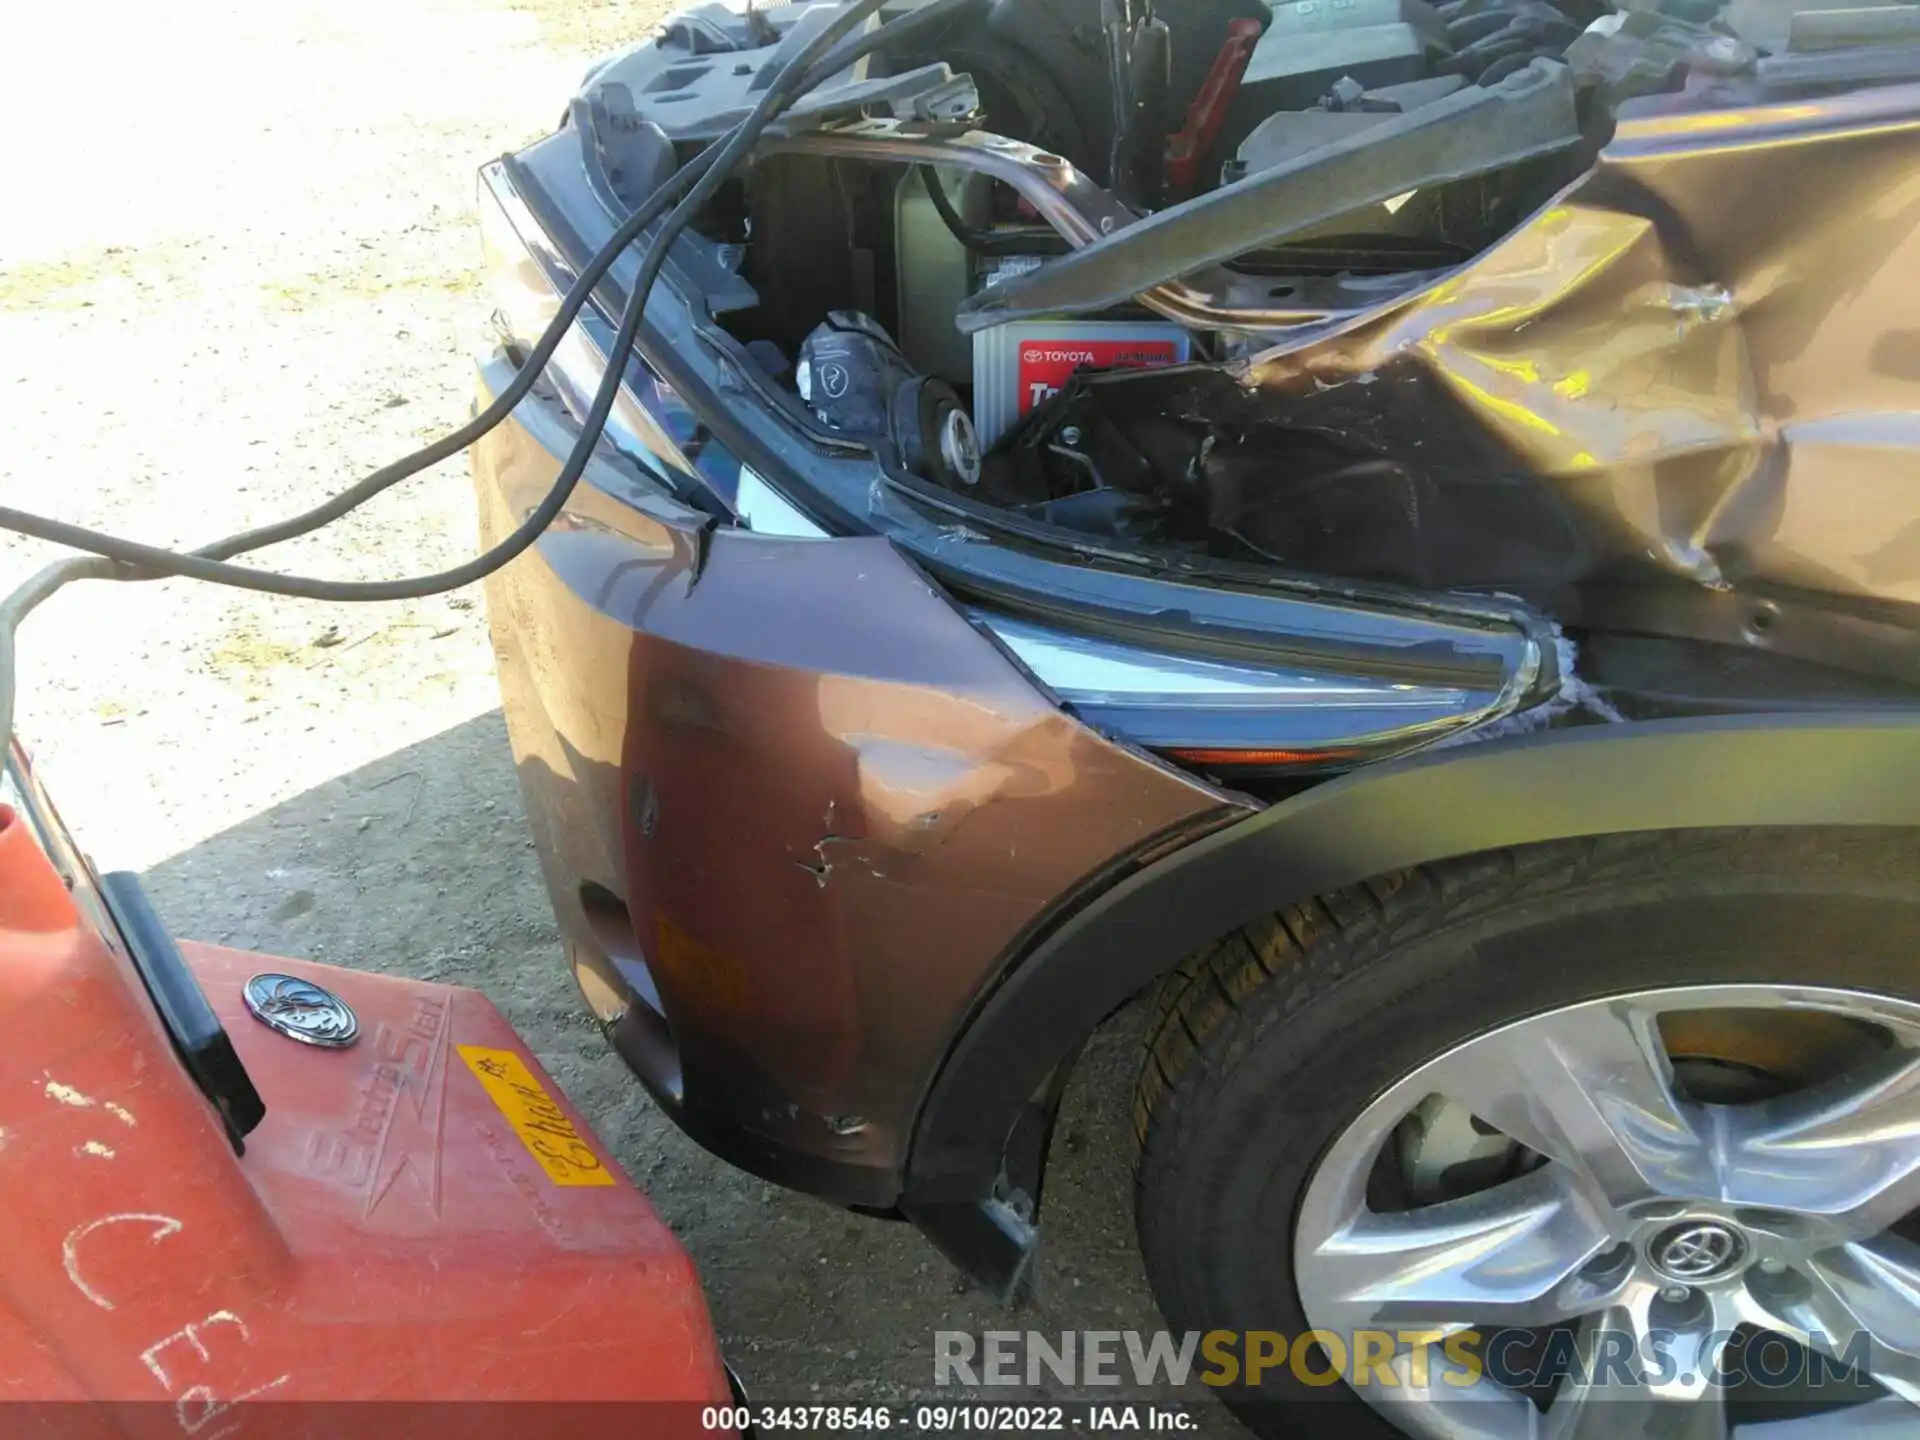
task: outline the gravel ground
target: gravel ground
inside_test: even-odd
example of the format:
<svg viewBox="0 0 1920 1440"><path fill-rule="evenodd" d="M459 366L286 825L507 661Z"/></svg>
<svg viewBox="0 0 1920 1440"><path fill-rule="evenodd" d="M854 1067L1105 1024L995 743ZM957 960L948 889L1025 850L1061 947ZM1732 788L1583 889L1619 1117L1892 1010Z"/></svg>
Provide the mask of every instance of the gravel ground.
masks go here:
<svg viewBox="0 0 1920 1440"><path fill-rule="evenodd" d="M760 1398L877 1399L928 1391L935 1329L1157 1327L1133 1248L1126 1109L1136 1025L1125 1016L1092 1046L1070 1097L1052 1179L1040 1299L1021 1315L1002 1311L972 1289L914 1233L777 1191L712 1160L665 1123L582 1016L522 826L477 592L376 609L325 606L170 583L70 590L36 616L23 636L20 727L71 824L104 867L144 870L161 910L184 936L476 985L501 1005L684 1239L704 1272L723 1344ZM85 65L15 66L0 94L16 200L0 216L0 495L61 517L170 545L194 543L295 511L463 419L484 315L472 211L474 166L549 127L591 54L643 34L664 5L491 0L184 0L164 8L109 0L88 8ZM272 554L281 568L363 579L438 569L468 554L475 539L464 468L455 464L376 503L358 520ZM17 6L5 22L13 55L74 55L66 12ZM0 537L0 582L12 583L53 552ZM1197 1434L1241 1433L1209 1406Z"/></svg>

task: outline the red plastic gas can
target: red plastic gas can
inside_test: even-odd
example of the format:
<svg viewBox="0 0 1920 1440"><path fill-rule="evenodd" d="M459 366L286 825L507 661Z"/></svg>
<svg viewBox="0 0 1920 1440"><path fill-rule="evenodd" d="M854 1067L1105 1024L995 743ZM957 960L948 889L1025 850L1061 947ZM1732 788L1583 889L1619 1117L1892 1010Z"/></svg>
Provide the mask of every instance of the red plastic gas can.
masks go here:
<svg viewBox="0 0 1920 1440"><path fill-rule="evenodd" d="M0 809L0 1403L9 1434L134 1434L215 1440L244 1435L703 1435L730 1394L703 1296L689 1257L496 1009L476 991L203 947L182 949L267 1107L240 1153L180 1058L119 933L21 758L22 805ZM260 970L314 980L357 1011L360 1039L341 1050L296 1043L246 1013L241 987Z"/></svg>

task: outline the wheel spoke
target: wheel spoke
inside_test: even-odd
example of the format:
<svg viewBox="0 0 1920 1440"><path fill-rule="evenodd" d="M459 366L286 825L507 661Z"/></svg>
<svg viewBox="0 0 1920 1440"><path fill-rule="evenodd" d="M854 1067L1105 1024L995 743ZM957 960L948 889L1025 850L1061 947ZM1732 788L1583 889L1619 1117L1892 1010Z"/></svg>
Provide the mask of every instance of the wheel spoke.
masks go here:
<svg viewBox="0 0 1920 1440"><path fill-rule="evenodd" d="M1851 1242L1810 1257L1801 1276L1787 1277L1774 1287L1755 1285L1755 1299L1764 1309L1768 1325L1841 1362L1855 1364L1892 1393L1920 1406L1920 1247L1890 1234L1868 1242Z"/></svg>
<svg viewBox="0 0 1920 1440"><path fill-rule="evenodd" d="M1540 1440L1619 1440L1628 1436L1638 1440L1729 1440L1730 1432L1723 1395L1715 1390L1695 1399L1663 1398L1647 1390L1629 1391L1584 1387L1571 1389L1557 1397L1535 1431Z"/></svg>
<svg viewBox="0 0 1920 1440"><path fill-rule="evenodd" d="M1728 1399L1778 1402L1742 1421L1740 1435L1920 1434L1920 1235L1909 1241L1905 1217L1920 1218L1920 1004L1816 990L1712 985L1582 1002L1465 1041L1392 1084L1334 1141L1294 1215L1294 1276L1310 1323L1331 1332L1398 1331L1392 1384L1355 1392L1422 1440L1733 1440ZM1835 1050L1860 1063L1820 1085L1756 1104L1704 1104L1682 1097L1660 1030L1667 1012L1802 1008L1865 1019L1912 1048ZM1377 1210L1383 1171L1397 1160L1407 1194L1456 1193L1490 1171L1518 1176L1457 1199L1406 1211ZM1497 1131L1539 1159L1537 1166L1487 1137ZM1481 1333L1457 1363L1447 1358L1468 1329Z"/></svg>
<svg viewBox="0 0 1920 1440"><path fill-rule="evenodd" d="M1590 1280L1580 1274L1582 1267L1612 1244L1606 1230L1571 1192L1563 1171L1545 1167L1478 1194L1410 1211L1385 1213L1362 1210L1298 1257L1301 1287L1316 1296L1316 1314L1344 1328L1406 1324L1458 1329L1477 1324L1537 1325L1572 1318L1608 1302L1621 1281Z"/></svg>
<svg viewBox="0 0 1920 1440"><path fill-rule="evenodd" d="M1403 1342L1390 1365L1396 1381L1391 1388L1376 1387L1369 1398L1412 1434L1430 1440L1484 1440L1487 1435L1530 1437L1540 1417L1528 1399L1488 1378L1477 1364L1456 1363L1439 1343L1417 1348Z"/></svg>
<svg viewBox="0 0 1920 1440"><path fill-rule="evenodd" d="M1716 1307L1688 1323L1657 1314L1655 1287L1637 1283L1614 1305L1583 1323L1579 1333L1580 1370L1565 1380L1534 1428L1536 1440L1610 1440L1626 1436L1655 1440L1727 1440L1730 1434L1723 1390L1709 1382L1718 1371L1732 1327L1729 1316ZM1660 1347L1670 1363L1653 1366L1656 1331L1661 1334Z"/></svg>
<svg viewBox="0 0 1920 1440"><path fill-rule="evenodd" d="M1711 1157L1697 1127L1699 1111L1677 1100L1652 1010L1622 1000L1549 1016L1481 1040L1431 1068L1434 1088L1515 1140L1573 1170L1593 1200L1613 1210L1643 1198L1699 1194L1712 1177Z"/></svg>
<svg viewBox="0 0 1920 1440"><path fill-rule="evenodd" d="M1719 1150L1725 1198L1735 1203L1828 1218L1849 1238L1868 1239L1920 1205L1920 1053L1901 1049L1820 1087L1759 1105L1715 1112L1725 1131Z"/></svg>

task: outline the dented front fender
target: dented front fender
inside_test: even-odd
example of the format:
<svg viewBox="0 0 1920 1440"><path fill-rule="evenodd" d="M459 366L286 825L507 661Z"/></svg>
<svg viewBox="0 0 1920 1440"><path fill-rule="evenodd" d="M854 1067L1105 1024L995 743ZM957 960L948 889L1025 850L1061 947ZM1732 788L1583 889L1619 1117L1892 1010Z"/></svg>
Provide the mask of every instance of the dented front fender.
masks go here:
<svg viewBox="0 0 1920 1440"><path fill-rule="evenodd" d="M1561 579L1586 588L1585 612L1560 618L1606 624L1606 589L1676 582L1713 591L1777 588L1855 599L1920 603L1920 491L1911 482L1920 436L1920 87L1909 84L1808 101L1699 110L1676 99L1628 113L1591 171L1510 235L1426 291L1336 335L1277 346L1254 358L1243 378L1269 424L1338 428L1416 470L1449 469L1534 476L1573 515L1586 551Z"/></svg>
<svg viewBox="0 0 1920 1440"><path fill-rule="evenodd" d="M971 1006L1052 909L1158 844L1244 808L1214 789L1101 736L1057 707L885 539L793 540L707 526L664 505L641 505L615 475L592 476L532 554L489 580L489 603L510 731L537 844L577 977L617 1045L672 1114L704 1143L750 1170L853 1204L890 1205L897 1195L912 1114ZM565 437L533 434L543 410L532 400L473 452L485 533L504 534L550 485Z"/></svg>

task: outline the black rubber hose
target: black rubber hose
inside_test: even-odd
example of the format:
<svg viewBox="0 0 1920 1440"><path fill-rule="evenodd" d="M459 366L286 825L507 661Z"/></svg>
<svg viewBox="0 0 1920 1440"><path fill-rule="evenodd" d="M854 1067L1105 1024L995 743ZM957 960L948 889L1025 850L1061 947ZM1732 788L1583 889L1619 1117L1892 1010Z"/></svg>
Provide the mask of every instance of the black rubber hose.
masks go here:
<svg viewBox="0 0 1920 1440"><path fill-rule="evenodd" d="M340 518L395 485L459 453L495 429L529 393L602 278L634 239L695 181L708 173L725 139L713 142L665 183L624 223L585 267L562 300L558 311L510 382L490 404L459 429L378 470L322 504L297 516L223 538L190 553L215 560L262 548L312 532Z"/></svg>
<svg viewBox="0 0 1920 1440"><path fill-rule="evenodd" d="M806 92L866 55L908 39L902 29L918 32L976 5L981 0L939 0L871 35L848 40L849 33L879 11L887 0L859 0L808 41L780 72L747 119L676 174L630 218L584 270L534 352L499 398L466 426L376 473L306 514L218 541L190 555L126 540L9 507L0 507L0 526L109 558L133 568L127 579L176 575L270 593L333 601L380 601L418 598L469 584L499 568L527 549L564 506L604 430L649 293L671 245L776 118ZM487 552L452 570L396 582L340 582L294 576L224 563L223 557L292 538L331 522L387 488L466 447L503 421L529 390L598 281L633 240L682 189L687 191L649 246L590 414L550 493L519 528Z"/></svg>
<svg viewBox="0 0 1920 1440"><path fill-rule="evenodd" d="M6 764L12 730L15 663L14 654L16 630L30 612L62 587L77 580L116 578L118 571L112 561L93 556L80 555L67 557L51 563L35 573L0 601L0 768Z"/></svg>
<svg viewBox="0 0 1920 1440"><path fill-rule="evenodd" d="M1045 226L998 232L980 230L970 226L954 207L935 171L931 166L918 166L918 170L924 186L941 220L955 240L970 252L990 257L1021 255L1054 255L1064 253L1070 247L1058 233Z"/></svg>
<svg viewBox="0 0 1920 1440"><path fill-rule="evenodd" d="M224 559L310 533L341 517L400 482L470 446L499 425L532 388L601 279L640 233L712 166L727 136L712 142L670 178L618 228L577 277L548 326L511 381L485 410L454 432L373 473L340 494L302 514L198 547L191 554L212 559ZM848 37L807 72L793 98L797 99L867 56L904 44L986 0L936 0L870 34Z"/></svg>

